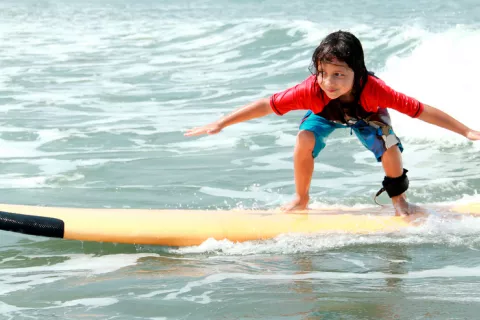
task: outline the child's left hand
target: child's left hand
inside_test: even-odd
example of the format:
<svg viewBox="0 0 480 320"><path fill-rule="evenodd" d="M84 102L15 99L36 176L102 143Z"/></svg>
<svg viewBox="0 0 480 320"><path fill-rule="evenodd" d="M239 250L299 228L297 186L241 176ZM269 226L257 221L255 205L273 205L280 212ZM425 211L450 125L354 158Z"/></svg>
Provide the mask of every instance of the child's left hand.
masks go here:
<svg viewBox="0 0 480 320"><path fill-rule="evenodd" d="M470 140L474 141L476 140L480 140L480 132L478 131L471 130L467 133L466 137Z"/></svg>

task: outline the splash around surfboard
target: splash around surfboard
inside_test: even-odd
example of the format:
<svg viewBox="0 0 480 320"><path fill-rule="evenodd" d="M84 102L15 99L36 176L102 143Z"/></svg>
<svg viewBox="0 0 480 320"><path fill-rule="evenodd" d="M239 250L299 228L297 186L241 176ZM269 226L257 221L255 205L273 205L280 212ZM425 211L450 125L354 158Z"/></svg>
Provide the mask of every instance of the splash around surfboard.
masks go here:
<svg viewBox="0 0 480 320"><path fill-rule="evenodd" d="M0 230L47 237L89 241L140 244L173 246L189 246L198 245L211 238L218 240L226 239L235 242L270 239L282 234L297 233L301 234L322 233L365 233L396 232L422 223L429 214L439 214L447 218L460 218L464 215L480 216L480 202L446 208L426 208L424 212L408 217L393 216L390 211L387 215L379 209L354 209L350 210L329 208L287 213L276 210L210 210L142 209L71 208L15 205L0 204Z"/></svg>

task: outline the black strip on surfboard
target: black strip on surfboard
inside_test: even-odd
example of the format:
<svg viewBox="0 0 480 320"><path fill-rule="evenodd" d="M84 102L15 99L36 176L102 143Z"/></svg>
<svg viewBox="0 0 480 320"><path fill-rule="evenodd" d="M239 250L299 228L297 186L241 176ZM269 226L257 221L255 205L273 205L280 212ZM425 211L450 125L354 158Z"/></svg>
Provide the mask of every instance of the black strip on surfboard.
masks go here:
<svg viewBox="0 0 480 320"><path fill-rule="evenodd" d="M32 235L59 238L63 238L64 234L64 221L56 218L44 217L12 213L0 211L0 230L2 230L20 233Z"/></svg>

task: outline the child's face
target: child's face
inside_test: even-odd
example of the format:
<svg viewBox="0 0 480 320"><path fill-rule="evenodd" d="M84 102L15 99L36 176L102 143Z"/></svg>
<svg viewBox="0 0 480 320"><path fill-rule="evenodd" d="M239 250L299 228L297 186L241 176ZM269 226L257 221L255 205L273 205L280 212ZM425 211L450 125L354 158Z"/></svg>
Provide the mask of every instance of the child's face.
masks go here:
<svg viewBox="0 0 480 320"><path fill-rule="evenodd" d="M354 71L348 67L348 65L344 62L338 61L336 59L330 62L323 62L318 64L318 83L321 88L330 99L334 99L338 98L347 100L347 101L354 97L351 93L353 88L354 78Z"/></svg>

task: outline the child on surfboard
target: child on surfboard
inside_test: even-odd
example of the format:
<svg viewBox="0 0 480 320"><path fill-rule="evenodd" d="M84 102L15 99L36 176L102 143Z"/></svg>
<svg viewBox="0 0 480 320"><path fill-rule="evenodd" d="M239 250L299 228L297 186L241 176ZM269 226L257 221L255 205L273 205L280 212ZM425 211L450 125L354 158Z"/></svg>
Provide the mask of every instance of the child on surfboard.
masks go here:
<svg viewBox="0 0 480 320"><path fill-rule="evenodd" d="M381 162L385 172L385 177L382 183L383 187L377 194L386 191L391 199L397 215L405 216L415 212L417 207L407 202L405 194L409 185L407 170L403 168L401 152L404 148L393 130L387 108L391 108L410 116L452 131L462 135L471 140L480 140L480 132L469 128L442 111L392 89L366 69L363 49L360 40L349 32L338 31L328 35L313 52L311 68L312 75L297 85L242 107L212 123L188 130L184 136L193 136L205 134L215 134L230 125L275 113L281 115L293 110L308 110L301 122L294 151L294 171L296 194L293 200L281 208L286 211L307 209L309 199L309 192L314 166L314 159L325 146L325 138L337 128L351 128L363 145L373 153L378 162Z"/></svg>

